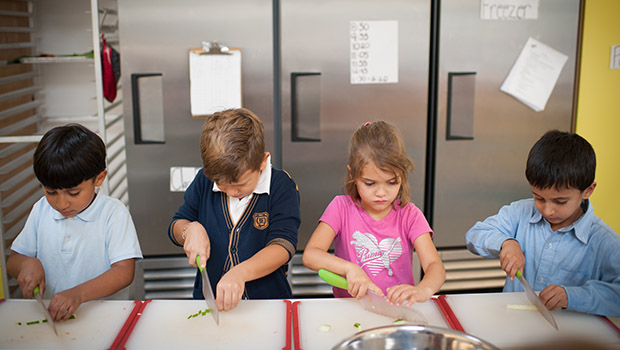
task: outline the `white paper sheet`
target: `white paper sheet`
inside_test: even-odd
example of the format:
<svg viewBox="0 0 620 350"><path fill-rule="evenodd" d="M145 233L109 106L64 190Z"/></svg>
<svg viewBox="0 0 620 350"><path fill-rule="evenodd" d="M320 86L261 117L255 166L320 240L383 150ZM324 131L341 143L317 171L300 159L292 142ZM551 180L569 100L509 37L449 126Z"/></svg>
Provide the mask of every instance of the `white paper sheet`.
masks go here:
<svg viewBox="0 0 620 350"><path fill-rule="evenodd" d="M529 38L504 82L500 88L501 91L511 95L529 107L538 112L543 110L558 79L561 71L568 58L567 56L540 42L532 38Z"/></svg>
<svg viewBox="0 0 620 350"><path fill-rule="evenodd" d="M191 112L192 116L205 116L225 109L241 107L242 100L241 81L241 52L237 50L231 50L232 55L201 55L198 53L190 51L189 56Z"/></svg>
<svg viewBox="0 0 620 350"><path fill-rule="evenodd" d="M350 21L350 84L373 84L394 83L398 83L398 21L391 20L387 21Z"/></svg>
<svg viewBox="0 0 620 350"><path fill-rule="evenodd" d="M170 167L170 192L184 192L189 186L197 174L202 168L198 167Z"/></svg>

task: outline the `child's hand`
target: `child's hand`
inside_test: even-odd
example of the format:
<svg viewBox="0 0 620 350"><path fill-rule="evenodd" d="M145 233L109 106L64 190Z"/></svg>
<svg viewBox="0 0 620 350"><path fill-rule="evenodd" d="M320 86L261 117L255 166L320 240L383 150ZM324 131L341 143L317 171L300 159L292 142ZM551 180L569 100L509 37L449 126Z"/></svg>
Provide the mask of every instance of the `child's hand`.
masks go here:
<svg viewBox="0 0 620 350"><path fill-rule="evenodd" d="M523 270L525 262L525 258L521 249L520 245L517 241L512 239L508 239L502 244L500 254L500 261L501 267L512 280L513 280L516 274L517 270Z"/></svg>
<svg viewBox="0 0 620 350"><path fill-rule="evenodd" d="M38 286L42 295L45 291L45 273L41 262L36 258L26 256L21 266L21 269L17 277L18 283L24 298L34 298L34 289Z"/></svg>
<svg viewBox="0 0 620 350"><path fill-rule="evenodd" d="M82 302L79 292L74 288L66 290L53 295L48 308L51 318L56 322L63 321L69 319L78 309Z"/></svg>
<svg viewBox="0 0 620 350"><path fill-rule="evenodd" d="M367 291L370 290L383 298L384 294L378 286L372 282L365 272L357 265L352 263L348 265L349 267L346 272L346 277L348 285L348 293L355 298L359 299L366 295Z"/></svg>
<svg viewBox="0 0 620 350"><path fill-rule="evenodd" d="M387 298L392 304L399 305L406 305L404 306L409 307L417 302L424 302L430 299L433 294L432 290L418 286L414 286L406 284L402 284L387 288Z"/></svg>
<svg viewBox="0 0 620 350"><path fill-rule="evenodd" d="M560 308L566 308L568 305L567 295L565 290L563 287L553 284L552 284L543 289L539 294L539 299L545 304L546 308L550 310L554 310Z"/></svg>
<svg viewBox="0 0 620 350"><path fill-rule="evenodd" d="M201 262L205 267L210 255L210 240L204 227L199 222L195 221L187 224L184 230L185 240L183 247L186 254L189 260L189 265L193 267L198 267L196 264L196 258L199 254L201 258Z"/></svg>
<svg viewBox="0 0 620 350"><path fill-rule="evenodd" d="M239 268L234 267L222 276L216 287L216 303L219 311L228 311L236 307L241 299L245 288L245 281Z"/></svg>

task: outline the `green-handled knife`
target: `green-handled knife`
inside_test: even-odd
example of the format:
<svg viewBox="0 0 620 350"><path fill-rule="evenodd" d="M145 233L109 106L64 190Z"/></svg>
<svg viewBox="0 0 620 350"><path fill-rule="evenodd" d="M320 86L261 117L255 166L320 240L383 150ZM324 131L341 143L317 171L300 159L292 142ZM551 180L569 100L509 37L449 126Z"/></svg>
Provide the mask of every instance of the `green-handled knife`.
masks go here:
<svg viewBox="0 0 620 350"><path fill-rule="evenodd" d="M197 255L196 260L197 265L200 271L202 278L202 287L203 295L208 306L210 310L210 314L212 315L217 326L219 326L219 312L216 304L215 299L208 276L206 272L206 268L200 266L200 257L201 256Z"/></svg>
<svg viewBox="0 0 620 350"><path fill-rule="evenodd" d="M533 303L542 316L557 330L559 329L555 320L553 316L549 310L545 306L534 291L522 274L520 270L517 270L516 276L521 283L524 288L527 297L530 302Z"/></svg>
<svg viewBox="0 0 620 350"><path fill-rule="evenodd" d="M58 333L53 320L47 308L42 299L42 297L40 291L39 286L36 286L33 293L38 302L42 308L46 321L52 328L57 337Z"/></svg>
<svg viewBox="0 0 620 350"><path fill-rule="evenodd" d="M401 319L417 325L427 325L428 323L426 317L416 310L412 308L408 307L392 305L384 298L370 291L363 297L359 301L366 310L396 319ZM319 277L329 284L335 287L347 290L348 288L348 283L345 278L330 271L321 268L318 272Z"/></svg>

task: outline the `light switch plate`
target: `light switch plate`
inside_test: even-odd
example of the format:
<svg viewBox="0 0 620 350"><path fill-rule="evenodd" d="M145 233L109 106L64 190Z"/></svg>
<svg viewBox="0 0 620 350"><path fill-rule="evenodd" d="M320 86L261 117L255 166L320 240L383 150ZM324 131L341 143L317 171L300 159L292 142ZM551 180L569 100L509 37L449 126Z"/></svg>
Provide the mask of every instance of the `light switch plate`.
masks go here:
<svg viewBox="0 0 620 350"><path fill-rule="evenodd" d="M611 48L610 65L610 69L620 69L620 45L612 45Z"/></svg>

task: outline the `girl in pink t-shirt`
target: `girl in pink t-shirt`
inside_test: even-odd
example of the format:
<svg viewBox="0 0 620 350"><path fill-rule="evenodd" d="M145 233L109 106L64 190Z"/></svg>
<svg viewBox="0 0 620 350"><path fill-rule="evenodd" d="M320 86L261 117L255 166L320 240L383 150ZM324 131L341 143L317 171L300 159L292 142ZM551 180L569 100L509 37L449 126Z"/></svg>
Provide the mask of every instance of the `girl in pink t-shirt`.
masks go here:
<svg viewBox="0 0 620 350"><path fill-rule="evenodd" d="M370 290L395 304L411 306L414 302L424 302L437 292L445 280L445 270L431 238L432 230L421 212L409 199L408 173L414 170L413 161L408 157L402 138L395 127L383 121L363 124L351 138L349 148L348 173L345 180L345 188L348 196L336 196L326 209L306 247L303 256L304 265L313 270L325 269L347 277L348 291L334 287L334 296L362 298ZM412 255L415 248L425 275L418 285L414 285L412 266ZM333 241L336 255L327 252Z"/></svg>

